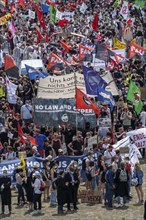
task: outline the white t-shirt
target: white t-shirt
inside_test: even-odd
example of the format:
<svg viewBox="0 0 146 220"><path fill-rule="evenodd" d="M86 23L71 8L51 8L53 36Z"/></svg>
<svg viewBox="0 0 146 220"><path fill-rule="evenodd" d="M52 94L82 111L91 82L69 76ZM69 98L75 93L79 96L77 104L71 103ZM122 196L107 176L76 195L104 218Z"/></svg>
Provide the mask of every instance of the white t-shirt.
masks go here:
<svg viewBox="0 0 146 220"><path fill-rule="evenodd" d="M41 194L40 187L41 183L40 179L36 178L34 184L34 193L37 194Z"/></svg>
<svg viewBox="0 0 146 220"><path fill-rule="evenodd" d="M112 156L113 157L114 157L116 153L114 153L116 152L112 150L110 153L107 149L104 153L104 157L106 158L110 158L105 160L105 164L110 165L111 163Z"/></svg>

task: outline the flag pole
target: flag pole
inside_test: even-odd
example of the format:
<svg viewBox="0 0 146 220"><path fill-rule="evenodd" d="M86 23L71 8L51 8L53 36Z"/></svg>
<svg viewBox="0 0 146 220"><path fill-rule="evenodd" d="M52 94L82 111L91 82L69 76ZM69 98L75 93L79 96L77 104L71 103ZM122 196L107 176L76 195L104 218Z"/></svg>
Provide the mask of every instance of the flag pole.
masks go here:
<svg viewBox="0 0 146 220"><path fill-rule="evenodd" d="M74 71L74 76L75 90L75 103L76 101L76 86L77 82L76 77L76 73ZM76 111L76 133L77 135L78 126L77 113L77 109Z"/></svg>

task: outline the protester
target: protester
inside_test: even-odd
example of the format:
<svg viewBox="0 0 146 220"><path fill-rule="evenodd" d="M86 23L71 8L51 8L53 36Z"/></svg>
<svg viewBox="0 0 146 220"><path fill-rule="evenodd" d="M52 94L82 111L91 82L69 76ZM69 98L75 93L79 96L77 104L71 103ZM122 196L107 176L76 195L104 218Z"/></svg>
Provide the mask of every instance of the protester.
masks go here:
<svg viewBox="0 0 146 220"><path fill-rule="evenodd" d="M11 214L12 209L11 200L12 202L11 197L11 187L10 189L11 183L11 178L7 176L7 168L4 168L3 170L3 174L0 178L0 189L1 195L2 209L2 213L0 214L4 215L5 213L5 206L8 205L9 213L10 216Z"/></svg>
<svg viewBox="0 0 146 220"><path fill-rule="evenodd" d="M133 174L133 178L137 178L137 183L135 187L137 193L138 199L138 203L136 204L143 205L144 201L144 196L142 187L143 181L143 174L144 176L142 169L141 171L141 167L140 164L136 163L135 166Z"/></svg>
<svg viewBox="0 0 146 220"><path fill-rule="evenodd" d="M121 162L120 167L116 172L116 173L114 181L115 185L115 196L117 199L117 206L115 207L121 207L122 205L120 201L120 197L124 198L123 199L123 206L125 206L126 202L126 198L127 198L129 194L128 193L128 173L125 167L125 163L123 162Z"/></svg>
<svg viewBox="0 0 146 220"><path fill-rule="evenodd" d="M146 106L145 102L146 70L146 6L144 1L89 0L64 1L60 0L26 1L28 0L13 1L7 0L4 5L0 4L0 17L10 14L10 18L1 18L0 23L0 151L0 169L5 159L10 165L13 160L15 165L21 153L27 157L27 166L23 169L18 168L14 171L15 175L14 181L18 190L18 205L23 205L26 199L29 203L29 209L32 210L32 203L34 203L34 215L41 213L41 194L40 185L42 178L46 185L43 194L46 201L50 198L50 207L58 205L58 214L63 214L63 205L67 202L67 208L70 212L72 202L74 210L78 210L77 201L80 179L86 182L86 189L94 193L98 185L105 197L105 202L111 208L114 203L113 198L114 192L119 207L121 196L125 205L127 198L131 198L131 185L132 179L139 179L135 187L138 197L138 205L143 204L143 193L142 186L144 174L138 163L139 148L145 157L145 139L142 135L146 125L145 114ZM130 130L134 133L126 143L130 150L127 157L123 156L121 148ZM81 89L83 93L79 100L72 88ZM126 174L124 182L120 177L121 169ZM117 149L114 145L119 141L123 141ZM69 98L63 97L71 97L72 107L68 102ZM133 148L133 144L138 147L138 152ZM7 174L11 173L9 165ZM134 175L131 174L134 166ZM66 87L69 88L65 95ZM80 108L76 105L79 101ZM41 97L44 92L45 98ZM88 95L94 97L89 99ZM93 121L90 115L94 116ZM35 103L39 98L39 103ZM27 194L25 199L24 192ZM23 64L24 60L27 65ZM37 65L41 62L41 66Z"/></svg>

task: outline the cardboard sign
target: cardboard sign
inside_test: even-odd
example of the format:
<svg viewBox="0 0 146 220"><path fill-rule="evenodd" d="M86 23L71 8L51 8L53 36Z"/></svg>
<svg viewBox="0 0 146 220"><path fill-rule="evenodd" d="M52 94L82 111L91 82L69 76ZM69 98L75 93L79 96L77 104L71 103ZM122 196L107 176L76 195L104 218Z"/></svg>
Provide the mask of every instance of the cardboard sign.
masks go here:
<svg viewBox="0 0 146 220"><path fill-rule="evenodd" d="M94 136L88 139L88 150L93 147L93 144L97 144L97 135Z"/></svg>
<svg viewBox="0 0 146 220"><path fill-rule="evenodd" d="M102 202L102 192L100 191L93 191L81 190L80 193L81 203L86 203L97 204L101 204Z"/></svg>

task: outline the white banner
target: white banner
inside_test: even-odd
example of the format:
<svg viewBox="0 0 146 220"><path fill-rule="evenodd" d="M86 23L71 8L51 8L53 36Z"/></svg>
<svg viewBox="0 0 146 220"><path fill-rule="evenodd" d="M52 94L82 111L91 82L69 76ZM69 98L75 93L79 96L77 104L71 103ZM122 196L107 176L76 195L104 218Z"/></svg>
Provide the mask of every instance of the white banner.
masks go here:
<svg viewBox="0 0 146 220"><path fill-rule="evenodd" d="M131 138L134 142L138 149L141 148L146 148L146 128L142 128L140 129L139 129L127 132L126 135L131 137Z"/></svg>
<svg viewBox="0 0 146 220"><path fill-rule="evenodd" d="M30 10L29 8L29 18L34 19L35 19L35 12Z"/></svg>
<svg viewBox="0 0 146 220"><path fill-rule="evenodd" d="M63 18L69 21L74 21L74 12L69 12L65 11L64 13L63 11Z"/></svg>
<svg viewBox="0 0 146 220"><path fill-rule="evenodd" d="M40 79L39 84L37 97L40 98L50 99L69 98L75 98L75 74L73 73L70 74L62 76L49 76L43 79L43 78ZM76 73L76 86L82 91L86 94L86 91L84 79L84 75L82 74Z"/></svg>

